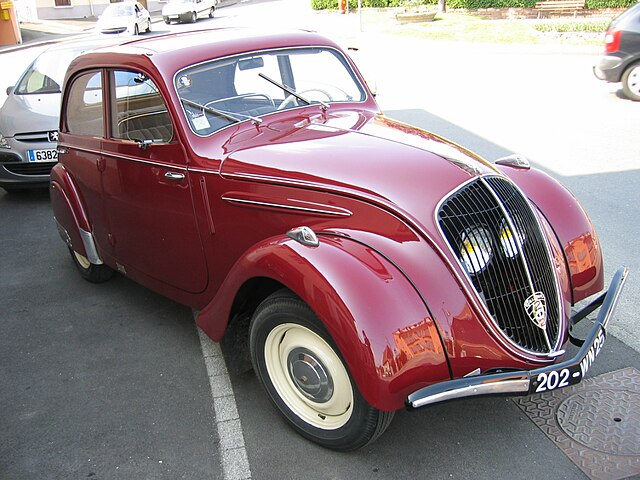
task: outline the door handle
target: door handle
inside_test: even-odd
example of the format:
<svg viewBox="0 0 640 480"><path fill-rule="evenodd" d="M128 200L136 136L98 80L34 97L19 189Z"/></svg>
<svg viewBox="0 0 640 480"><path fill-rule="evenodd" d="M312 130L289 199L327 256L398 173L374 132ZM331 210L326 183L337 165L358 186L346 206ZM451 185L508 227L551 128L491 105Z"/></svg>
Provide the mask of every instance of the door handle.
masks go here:
<svg viewBox="0 0 640 480"><path fill-rule="evenodd" d="M172 180L182 180L186 177L185 176L183 173L171 172L166 172L164 176L165 176L165 178Z"/></svg>

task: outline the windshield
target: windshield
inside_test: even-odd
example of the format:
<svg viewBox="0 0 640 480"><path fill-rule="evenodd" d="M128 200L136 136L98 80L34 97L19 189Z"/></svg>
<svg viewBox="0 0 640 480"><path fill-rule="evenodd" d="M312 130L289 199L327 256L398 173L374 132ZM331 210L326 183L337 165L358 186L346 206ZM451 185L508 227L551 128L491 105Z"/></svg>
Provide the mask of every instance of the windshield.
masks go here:
<svg viewBox="0 0 640 480"><path fill-rule="evenodd" d="M363 102L367 95L346 60L339 52L328 48L298 48L254 53L212 61L187 68L178 73L175 78L175 87L182 102L186 116L194 133L205 136L237 122L248 120L259 122L261 116L275 112L315 104L322 108L328 108L332 103L347 102Z"/></svg>
<svg viewBox="0 0 640 480"><path fill-rule="evenodd" d="M105 17L118 17L129 16L133 15L133 7L130 5L125 5L111 4L104 10L103 15Z"/></svg>
<svg viewBox="0 0 640 480"><path fill-rule="evenodd" d="M18 95L33 94L60 93L63 80L67 69L72 60L79 52L75 51L66 51L55 50L44 52L34 61L21 78L16 86L13 93Z"/></svg>

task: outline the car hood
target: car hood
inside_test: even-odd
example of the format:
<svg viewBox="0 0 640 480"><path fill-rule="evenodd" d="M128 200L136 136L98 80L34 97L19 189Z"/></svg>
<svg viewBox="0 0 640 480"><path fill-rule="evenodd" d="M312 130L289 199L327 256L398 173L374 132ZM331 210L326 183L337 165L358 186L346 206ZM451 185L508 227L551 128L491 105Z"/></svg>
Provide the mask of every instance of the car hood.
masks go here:
<svg viewBox="0 0 640 480"><path fill-rule="evenodd" d="M4 136L11 137L21 133L51 131L58 130L61 93L47 93L49 94L9 95L6 100L0 111L0 131Z"/></svg>
<svg viewBox="0 0 640 480"><path fill-rule="evenodd" d="M357 112L340 112L329 117L321 116L299 119L295 124L290 121L270 124L232 137L226 146L229 152L222 165L221 174L229 178L241 178L263 182L270 182L345 193L392 209L401 215L423 224L429 230L434 227L435 209L442 198L462 184L477 176L485 174L500 174L491 165L472 153L434 134L390 119L384 116Z"/></svg>

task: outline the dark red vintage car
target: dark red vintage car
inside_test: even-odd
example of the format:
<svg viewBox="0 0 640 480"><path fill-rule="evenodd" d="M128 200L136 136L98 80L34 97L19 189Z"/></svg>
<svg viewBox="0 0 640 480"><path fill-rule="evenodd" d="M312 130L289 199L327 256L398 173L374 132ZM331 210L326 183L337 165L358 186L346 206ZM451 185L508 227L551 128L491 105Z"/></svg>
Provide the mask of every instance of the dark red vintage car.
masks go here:
<svg viewBox="0 0 640 480"><path fill-rule="evenodd" d="M530 167L525 158L511 155L492 164L435 134L384 117L351 59L335 43L311 32L273 33L226 29L146 38L83 55L70 66L64 86L59 143L59 163L52 171L51 194L57 225L83 277L96 283L109 279L113 270L198 311L197 324L213 339L224 343L232 368L247 358L274 404L297 432L324 446L341 450L356 449L376 439L389 424L396 409L419 407L461 397L497 394L522 395L552 390L581 382L599 351L627 273L621 267L604 294L602 252L592 224L573 196L552 178ZM580 351L570 358L565 352L572 324L599 308L598 315ZM572 317L571 305L597 293L596 299Z"/></svg>

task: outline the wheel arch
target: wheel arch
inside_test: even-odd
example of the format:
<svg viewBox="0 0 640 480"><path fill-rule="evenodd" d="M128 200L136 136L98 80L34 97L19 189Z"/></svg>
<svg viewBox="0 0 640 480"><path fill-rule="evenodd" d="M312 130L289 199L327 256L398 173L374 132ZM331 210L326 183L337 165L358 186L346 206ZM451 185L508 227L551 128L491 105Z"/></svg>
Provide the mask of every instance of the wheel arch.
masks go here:
<svg viewBox="0 0 640 480"><path fill-rule="evenodd" d="M339 349L356 384L367 402L378 409L388 411L402 408L407 395L421 386L451 378L446 357L436 326L423 301L407 278L386 258L362 244L343 238L320 235L320 245L316 247L305 246L285 236L265 240L248 251L235 265L214 299L198 314L197 323L212 339L235 345L248 329L248 320L262 300L282 287L288 288L304 301L320 319ZM419 345L419 352L412 355L401 335L406 331Z"/></svg>

